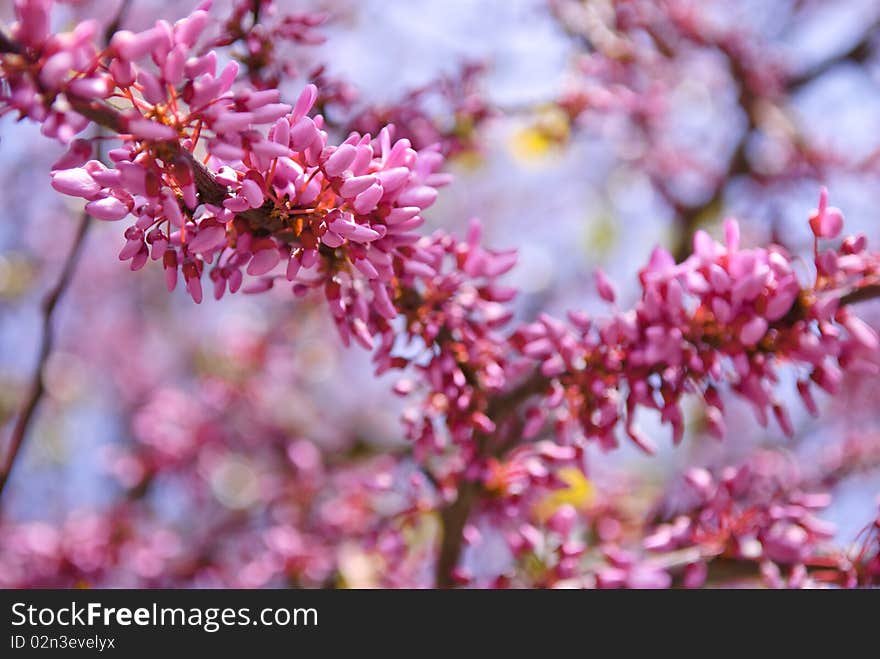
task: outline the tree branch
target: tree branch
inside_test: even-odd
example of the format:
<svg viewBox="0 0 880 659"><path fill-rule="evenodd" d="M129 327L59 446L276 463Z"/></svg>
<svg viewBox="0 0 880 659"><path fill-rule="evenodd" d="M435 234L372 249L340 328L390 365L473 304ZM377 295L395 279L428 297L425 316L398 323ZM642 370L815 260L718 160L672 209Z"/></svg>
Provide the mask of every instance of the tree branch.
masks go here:
<svg viewBox="0 0 880 659"><path fill-rule="evenodd" d="M471 480L463 480L459 487L457 498L443 507L440 513L443 529L440 552L436 566L435 582L437 587L447 588L456 585L454 573L462 551L464 529L471 514L484 492L480 484ZM492 437L484 437L480 439L481 454L501 457L516 444L520 438L516 426L512 430L505 424L528 399L546 389L548 381L538 369L511 389L498 395L489 402L486 414L496 423L497 431ZM880 298L880 283L872 283L852 290L840 298L840 305L848 305ZM506 431L510 434L506 441L500 438Z"/></svg>
<svg viewBox="0 0 880 659"><path fill-rule="evenodd" d="M230 195L227 187L217 181L213 173L209 170L188 151L181 148L178 141L160 141L161 145L171 154L171 161L185 165L192 171L194 181L201 202L218 206ZM128 118L117 109L104 102L80 98L68 92L67 97L73 110L102 127L120 135L128 131ZM284 228L284 221L279 217L273 217L269 211L272 206L270 201L263 208L253 209L238 213L237 217L243 218L254 231L276 232Z"/></svg>
<svg viewBox="0 0 880 659"><path fill-rule="evenodd" d="M27 394L13 428L5 456L0 467L0 498L2 496L19 453L33 421L38 407L45 391L43 372L53 349L54 337L53 323L55 311L60 300L70 283L77 265L91 222L91 217L83 211L71 247L55 285L49 290L42 304L42 333L37 363L33 372ZM130 7L132 0L123 0L116 14L105 30L104 41L108 44L113 35L120 27ZM0 29L0 53L22 53L23 49ZM105 118L108 122L119 122L109 127L116 132L125 123L119 120L119 116L108 112ZM99 115L100 108L85 100L78 100L80 106L89 106ZM103 125L100 121L94 122Z"/></svg>
<svg viewBox="0 0 880 659"><path fill-rule="evenodd" d="M0 495L1 497L24 440L34 419L37 408L45 391L43 372L53 347L54 337L53 323L55 310L73 275L91 220L87 213L82 213L73 244L55 284L48 292L42 303L42 337L36 366L33 373L28 393L23 403L9 440L9 445L0 470Z"/></svg>
<svg viewBox="0 0 880 659"><path fill-rule="evenodd" d="M441 589L456 586L455 571L461 555L464 538L463 532L475 505L483 494L482 485L477 481L467 479L460 482L456 498L441 509L442 535L439 555L435 568L435 585ZM539 393L547 386L547 379L537 370L514 388L501 394L490 401L486 413L496 424L497 429L493 436L483 436L479 438L480 454L501 456L521 438L516 425L512 429L505 423L510 419L526 400ZM509 435L506 441L501 437L506 431Z"/></svg>
<svg viewBox="0 0 880 659"><path fill-rule="evenodd" d="M114 18L107 26L103 35L105 44L109 44L114 34L119 30L124 19L130 7L132 0L123 0Z"/></svg>
<svg viewBox="0 0 880 659"><path fill-rule="evenodd" d="M738 88L738 104L747 118L747 125L740 136L724 172L718 179L709 198L704 202L691 206L686 206L676 202L668 192L663 178L657 183L660 192L676 212L679 229L671 252L678 263L689 255L693 237L706 213L711 209L721 203L727 183L735 176L751 173L751 168L746 151L750 137L758 128L757 98L749 86L747 77L748 73L733 48L722 44L718 46L727 57L732 75Z"/></svg>
<svg viewBox="0 0 880 659"><path fill-rule="evenodd" d="M464 529L481 492L481 487L478 482L471 480L463 480L459 486L456 499L441 509L442 537L439 555L436 563L435 586L439 588L449 588L456 585L455 572L462 551L464 535Z"/></svg>
<svg viewBox="0 0 880 659"><path fill-rule="evenodd" d="M19 54L21 50L20 46L9 38L4 31L0 28L0 53L8 53Z"/></svg>
<svg viewBox="0 0 880 659"><path fill-rule="evenodd" d="M845 62L851 62L857 64L862 64L868 59L872 52L872 42L880 29L880 18L869 25L863 33L862 37L855 42L851 47L840 53L822 61L818 64L797 74L789 76L786 82L787 92L793 93L820 77L835 67Z"/></svg>
<svg viewBox="0 0 880 659"><path fill-rule="evenodd" d="M880 298L880 282L856 288L847 293L841 297L839 303L842 305L848 305Z"/></svg>

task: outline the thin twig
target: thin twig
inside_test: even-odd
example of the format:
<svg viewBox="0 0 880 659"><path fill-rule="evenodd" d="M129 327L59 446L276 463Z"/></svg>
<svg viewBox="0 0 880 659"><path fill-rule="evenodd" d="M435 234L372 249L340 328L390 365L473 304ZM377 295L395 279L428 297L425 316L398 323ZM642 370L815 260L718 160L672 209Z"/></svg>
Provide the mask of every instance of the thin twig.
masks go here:
<svg viewBox="0 0 880 659"><path fill-rule="evenodd" d="M854 289L840 298L840 305L848 305L875 299L880 298L880 283L876 284L871 284L859 287Z"/></svg>
<svg viewBox="0 0 880 659"><path fill-rule="evenodd" d="M32 375L27 395L22 405L11 434L5 456L0 471L0 496L1 498L24 441L35 418L36 412L45 391L44 371L53 348L54 340L54 315L59 302L69 285L75 271L91 222L91 217L83 211L71 247L55 285L48 292L42 303L42 334L37 362ZM132 0L123 0L113 20L107 25L103 40L108 44L113 35L120 27L130 7ZM21 53L21 47L10 39L0 29L0 52Z"/></svg>
<svg viewBox="0 0 880 659"><path fill-rule="evenodd" d="M872 22L862 33L861 37L845 50L818 63L804 71L790 75L787 81L787 92L792 93L798 91L808 84L822 76L838 65L848 62L856 64L864 64L872 54L874 44L880 30L880 18Z"/></svg>
<svg viewBox="0 0 880 659"><path fill-rule="evenodd" d="M33 372L28 394L23 403L9 440L9 445L0 470L0 495L1 497L24 440L35 417L36 411L45 391L44 370L53 347L54 339L53 319L58 303L68 286L79 258L91 220L87 213L83 213L70 251L54 286L48 292L42 303L42 334L40 348L36 366Z"/></svg>
<svg viewBox="0 0 880 659"><path fill-rule="evenodd" d="M130 7L132 0L123 0L114 18L107 26L104 33L104 43L109 44L114 34L119 30L124 19Z"/></svg>

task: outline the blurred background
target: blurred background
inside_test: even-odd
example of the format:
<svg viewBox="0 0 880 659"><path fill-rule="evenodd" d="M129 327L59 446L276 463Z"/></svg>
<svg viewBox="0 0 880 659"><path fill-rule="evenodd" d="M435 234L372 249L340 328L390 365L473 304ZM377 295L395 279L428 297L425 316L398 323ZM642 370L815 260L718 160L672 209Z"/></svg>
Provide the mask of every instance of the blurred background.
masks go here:
<svg viewBox="0 0 880 659"><path fill-rule="evenodd" d="M329 125L343 138L351 128L369 132L391 120L419 146L441 141L455 180L427 213L426 233L439 227L462 235L471 217L482 219L487 246L519 249L520 262L505 280L522 292L515 305L519 319L580 308L599 315L611 311L595 294L593 274L601 266L616 283L622 308L638 296L637 274L657 243L683 258L698 227L718 236L723 217L739 218L747 245L779 243L794 253L811 254L812 237L805 222L823 184L846 216L848 233L864 232L877 245L880 168L880 4L874 0L684 1L540 0L300 0L274 3L278 14L323 14L327 19L303 39L279 44L295 74L283 89L289 101L307 79L318 80ZM168 295L158 265L133 274L116 256L124 241L118 226L92 222L75 274L55 316L56 345L44 372L46 393L2 502L0 585L398 585L428 581L421 558L431 551L432 519L408 528L400 564L392 571L358 541L402 542L375 530L372 517L405 511L412 470L399 419L405 403L392 394L393 377L374 377L368 353L342 348L321 300L294 299L286 288L194 304L182 289ZM594 488L632 489L646 498L663 492L687 465L733 463L769 446L802 471L848 451L861 451L845 478L834 482L835 502L826 516L837 524L837 540L846 546L875 513L880 478L880 397L876 377L853 378L815 421L797 400L794 372L778 387L792 414L797 436L786 440L775 425L759 428L747 406L731 399L727 412L728 440L720 444L703 434L699 410L690 410L685 443L673 449L666 429L645 419L645 431L658 435L661 455L647 459L628 447L590 458ZM50 189L48 171L62 150L31 125L6 116L0 126L0 447L7 439L36 362L42 321L41 299L57 279L75 231L80 208ZM135 30L188 14L195 2L132 1L124 26ZM59 30L87 17L112 17L116 1L64 2ZM868 304L859 310L876 327L880 313ZM477 562L505 550L488 542ZM217 1L213 13L224 16L232 3ZM5 0L0 15L9 24L12 2Z"/></svg>

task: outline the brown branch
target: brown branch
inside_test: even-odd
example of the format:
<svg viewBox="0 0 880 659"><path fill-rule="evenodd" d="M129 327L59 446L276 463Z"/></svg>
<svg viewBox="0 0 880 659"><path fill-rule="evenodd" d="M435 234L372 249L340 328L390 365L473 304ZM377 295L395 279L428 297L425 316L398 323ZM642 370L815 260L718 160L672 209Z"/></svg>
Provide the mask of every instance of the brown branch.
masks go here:
<svg viewBox="0 0 880 659"><path fill-rule="evenodd" d="M442 535L439 555L435 568L435 585L440 588L448 588L456 585L454 572L460 559L464 538L463 532L474 507L484 492L482 486L478 481L462 480L459 486L456 499L441 508ZM519 424L508 424L525 401L544 390L547 385L547 380L538 369L514 388L490 400L485 413L496 423L496 432L491 436L482 436L478 438L481 455L501 456L521 439Z"/></svg>
<svg viewBox="0 0 880 659"><path fill-rule="evenodd" d="M746 155L746 147L753 128L749 126L744 132L735 149L724 174L720 177L709 198L704 202L691 206L681 204L674 199L666 186L665 179L657 181L659 190L665 201L671 205L676 213L678 229L671 252L677 263L683 260L690 254L692 240L706 214L712 209L720 204L723 198L726 182L734 176L748 173L750 169Z"/></svg>
<svg viewBox="0 0 880 659"><path fill-rule="evenodd" d="M33 421L38 407L45 391L44 371L52 351L54 340L54 331L53 324L55 311L60 300L70 283L77 265L92 219L85 211L81 216L71 247L55 285L48 292L42 303L42 331L37 363L33 372L27 394L12 430L6 454L0 467L0 498L2 496L19 453ZM117 132L124 123L120 121L118 113L102 112L100 107L84 100L74 99L82 107L88 106L88 111L100 116L110 124L110 128ZM123 0L116 14L105 31L104 39L107 44L121 24L131 4L131 0ZM0 52L21 54L25 50L12 40L0 28Z"/></svg>
<svg viewBox="0 0 880 659"><path fill-rule="evenodd" d="M213 173L193 156L191 152L181 148L178 141L159 141L162 150L167 153L170 162L182 163L192 171L200 202L220 206L229 195L228 188L217 181ZM128 129L128 117L119 110L104 102L80 98L68 92L67 97L73 110L102 127L119 134L125 134ZM273 217L270 213L271 201L262 208L248 210L237 214L238 218L243 218L254 231L263 232L275 232L284 228L284 221L279 217Z"/></svg>
<svg viewBox="0 0 880 659"><path fill-rule="evenodd" d="M53 321L57 305L70 282L85 240L91 219L87 213L83 213L79 223L73 244L55 284L48 292L42 303L42 335L39 354L27 395L22 405L21 410L13 428L7 451L0 469L0 495L1 497L24 440L27 434L45 390L45 386L43 373L52 349L54 340Z"/></svg>
<svg viewBox="0 0 880 659"><path fill-rule="evenodd" d="M861 286L854 289L842 296L839 301L841 305L848 305L880 298L880 283L875 283L864 286Z"/></svg>
<svg viewBox="0 0 880 659"><path fill-rule="evenodd" d="M113 36L120 28L123 21L129 10L132 0L123 0L114 18L107 26L104 32L104 43L109 44Z"/></svg>
<svg viewBox="0 0 880 659"><path fill-rule="evenodd" d="M478 501L482 488L478 482L471 480L464 480L459 486L456 499L441 509L442 536L440 550L435 569L435 586L439 588L449 588L455 586L456 582L454 573L459 561L462 550L464 537L464 529L471 514L474 504Z"/></svg>
<svg viewBox="0 0 880 659"><path fill-rule="evenodd" d="M692 206L687 206L676 203L666 188L665 179L660 180L658 186L662 195L672 205L677 217L679 229L671 251L677 263L683 260L690 254L692 239L706 213L721 203L727 183L732 177L751 173L751 168L746 152L749 139L759 125L758 110L758 99L750 88L748 80L748 72L733 48L724 44L719 44L719 48L727 57L732 75L738 88L738 104L744 113L748 122L739 139L724 171L718 178L711 195L706 201Z"/></svg>
<svg viewBox="0 0 880 659"><path fill-rule="evenodd" d="M760 569L762 561L766 560L763 556L756 558L749 558L723 554L712 557L706 557L707 574L703 588L728 588L746 585L752 588L761 588L765 586ZM842 575L838 567L830 566L820 559L808 558L804 565L808 575L823 583L835 584ZM677 578L676 587L683 587L681 580L684 571L685 563L671 566L670 573ZM692 552L685 550L680 552L685 560L692 557ZM782 571L793 568L793 564L779 564ZM837 579L827 579L829 573L834 575Z"/></svg>
<svg viewBox="0 0 880 659"><path fill-rule="evenodd" d="M846 62L857 64L862 64L866 62L872 53L872 43L880 29L880 18L869 25L863 33L862 37L846 50L825 60L803 72L789 76L786 82L786 88L789 93L797 91L828 72L835 67Z"/></svg>
<svg viewBox="0 0 880 659"><path fill-rule="evenodd" d="M8 37L8 35L2 30L0 30L0 53L8 53L19 54L21 50L20 46Z"/></svg>

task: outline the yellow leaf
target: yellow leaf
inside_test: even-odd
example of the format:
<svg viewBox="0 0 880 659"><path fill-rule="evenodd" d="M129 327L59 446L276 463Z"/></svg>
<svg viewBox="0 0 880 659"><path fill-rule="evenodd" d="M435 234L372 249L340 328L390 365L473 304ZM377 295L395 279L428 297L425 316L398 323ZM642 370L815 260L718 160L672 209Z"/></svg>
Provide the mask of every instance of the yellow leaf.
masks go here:
<svg viewBox="0 0 880 659"><path fill-rule="evenodd" d="M452 164L468 172L478 170L484 163L485 159L481 153L474 149L470 149L459 152L451 156L450 160Z"/></svg>
<svg viewBox="0 0 880 659"><path fill-rule="evenodd" d="M606 255L613 249L617 242L618 236L616 224L613 217L606 213L604 213L587 224L587 228L584 235L585 251L597 260Z"/></svg>
<svg viewBox="0 0 880 659"><path fill-rule="evenodd" d="M517 132L514 136L511 147L514 155L518 160L525 161L535 160L544 157L548 152L552 145L546 134L542 133L537 127L529 127Z"/></svg>
<svg viewBox="0 0 880 659"><path fill-rule="evenodd" d="M533 123L515 133L512 138L511 150L516 158L522 161L533 161L545 157L551 150L564 144L569 138L570 128L568 116L558 106L547 106L540 109Z"/></svg>
<svg viewBox="0 0 880 659"><path fill-rule="evenodd" d="M588 505L593 501L595 494L595 488L580 469L573 467L564 467L557 472L557 477L567 485L548 494L537 503L534 509L536 516L542 521L546 521L562 506L567 504L577 508L582 508Z"/></svg>

